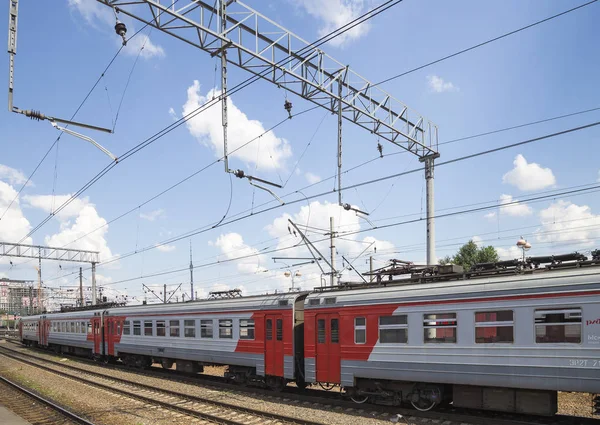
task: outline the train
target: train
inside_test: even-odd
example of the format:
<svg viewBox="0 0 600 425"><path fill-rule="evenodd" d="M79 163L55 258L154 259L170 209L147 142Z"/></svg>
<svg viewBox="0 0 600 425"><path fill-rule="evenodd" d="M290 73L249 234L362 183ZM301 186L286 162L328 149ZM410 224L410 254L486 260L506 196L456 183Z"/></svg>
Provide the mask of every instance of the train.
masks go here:
<svg viewBox="0 0 600 425"><path fill-rule="evenodd" d="M182 303L129 306L44 314L22 318L19 327L21 343L89 357L106 362L121 362L131 367L146 368L155 363L189 373L202 373L205 366L226 365L224 376L235 382L265 385L279 392L291 382L301 388L317 383L326 388L340 385L342 394L357 403L410 404L422 412L450 402L457 407L553 416L557 411L558 391L600 394L600 249L590 259L578 254L479 264L464 272L458 265L418 267L410 263L397 263L379 272L374 283L346 284L307 291L221 299L196 300Z"/></svg>

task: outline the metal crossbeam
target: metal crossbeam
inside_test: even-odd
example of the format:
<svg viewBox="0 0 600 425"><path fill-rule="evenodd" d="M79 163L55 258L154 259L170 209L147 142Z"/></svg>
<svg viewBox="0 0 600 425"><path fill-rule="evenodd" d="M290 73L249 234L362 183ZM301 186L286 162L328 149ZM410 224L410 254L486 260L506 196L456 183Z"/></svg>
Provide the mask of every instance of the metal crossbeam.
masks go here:
<svg viewBox="0 0 600 425"><path fill-rule="evenodd" d="M221 56L225 48L227 61L304 98L313 102L334 113L338 113L340 102L342 117L352 122L416 155L421 158L436 154L438 145L436 125L349 68L309 43L243 3L232 0L227 3L227 25L221 25L219 11L211 4L198 0L179 0L175 4L170 0L168 5L161 4L159 0L96 0L99 2L215 56Z"/></svg>
<svg viewBox="0 0 600 425"><path fill-rule="evenodd" d="M95 251L89 251L73 249L68 249L12 243L4 242L0 242L0 256L31 258L46 260L53 260L95 264L99 263L99 252Z"/></svg>

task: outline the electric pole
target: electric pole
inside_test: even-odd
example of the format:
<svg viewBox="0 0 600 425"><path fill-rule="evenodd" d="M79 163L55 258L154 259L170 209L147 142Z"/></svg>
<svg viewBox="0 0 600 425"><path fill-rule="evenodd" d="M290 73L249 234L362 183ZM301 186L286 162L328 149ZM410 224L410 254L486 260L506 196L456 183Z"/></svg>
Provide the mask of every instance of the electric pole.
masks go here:
<svg viewBox="0 0 600 425"><path fill-rule="evenodd" d="M38 313L42 313L43 309L42 308L42 299L41 294L42 288L41 290L42 283L42 279L41 258L42 254L41 252L41 248L39 248L38 262L38 291L37 295L38 299Z"/></svg>
<svg viewBox="0 0 600 425"><path fill-rule="evenodd" d="M335 273L336 275L335 266L335 246L334 223L334 217L330 217L330 233L331 267L331 273L330 286L334 287L335 281Z"/></svg>
<svg viewBox="0 0 600 425"><path fill-rule="evenodd" d="M163 303L166 304L167 302L167 285L165 284L164 283L163 299Z"/></svg>
<svg viewBox="0 0 600 425"><path fill-rule="evenodd" d="M82 271L82 267L80 267L79 274L79 289L80 295L79 293L80 303L80 307L83 307L84 305L83 288L82 279L83 281Z"/></svg>
<svg viewBox="0 0 600 425"><path fill-rule="evenodd" d="M192 251L192 243L190 239L190 264L189 268L190 272L190 287L191 285L190 299L193 300L194 298L194 289L193 270Z"/></svg>
<svg viewBox="0 0 600 425"><path fill-rule="evenodd" d="M373 256L370 256L370 282L372 282L374 277L373 274Z"/></svg>
<svg viewBox="0 0 600 425"><path fill-rule="evenodd" d="M96 305L97 303L96 284L96 264L97 263L93 262L91 263L92 267L92 305Z"/></svg>

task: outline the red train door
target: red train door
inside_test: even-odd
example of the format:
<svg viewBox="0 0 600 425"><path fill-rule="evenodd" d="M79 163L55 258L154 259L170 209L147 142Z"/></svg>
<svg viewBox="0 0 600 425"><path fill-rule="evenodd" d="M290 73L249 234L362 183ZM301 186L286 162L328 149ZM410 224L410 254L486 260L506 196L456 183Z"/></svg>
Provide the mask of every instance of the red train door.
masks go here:
<svg viewBox="0 0 600 425"><path fill-rule="evenodd" d="M316 316L317 325L316 346L316 379L319 382L334 383L340 383L341 379L341 359L340 336L340 322L338 314L320 314Z"/></svg>
<svg viewBox="0 0 600 425"><path fill-rule="evenodd" d="M101 327L100 320L102 319L98 316L91 318L92 328L92 332L94 343L94 354L101 355L102 353L101 346L102 342Z"/></svg>
<svg viewBox="0 0 600 425"><path fill-rule="evenodd" d="M284 359L283 336L284 329L283 324L283 315L267 315L265 319L265 375L284 377Z"/></svg>
<svg viewBox="0 0 600 425"><path fill-rule="evenodd" d="M40 345L44 346L48 346L48 342L50 327L50 321L46 319L42 319L40 323Z"/></svg>

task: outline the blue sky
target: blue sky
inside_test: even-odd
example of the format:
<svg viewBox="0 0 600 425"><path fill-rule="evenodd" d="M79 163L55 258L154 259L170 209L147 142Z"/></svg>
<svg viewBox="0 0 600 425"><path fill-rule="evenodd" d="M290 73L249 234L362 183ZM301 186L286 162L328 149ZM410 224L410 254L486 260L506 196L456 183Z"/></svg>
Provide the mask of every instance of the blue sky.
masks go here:
<svg viewBox="0 0 600 425"><path fill-rule="evenodd" d="M112 169L75 202L32 235L31 243L99 250L105 263L98 266L99 282L112 292L143 298L142 285L171 287L190 278L186 271L154 277L143 277L157 272L185 268L189 260L189 238L130 256L123 256L221 220L232 198L228 217L262 204L277 205L269 195L234 177L233 190L220 162L177 188L85 238L80 237L129 210L216 159L220 150L220 108L219 104ZM570 113L600 107L600 60L597 54L599 4L594 4L504 39L384 84L382 88L438 124L440 142ZM322 49L368 79L376 82L583 3L575 1L427 2L405 1ZM111 10L92 0L20 3L14 105L68 119L120 46ZM244 259L196 269L194 276L200 296L211 290L240 286L249 294L288 287L291 280L282 275L287 265L303 274L296 282L307 288L320 284L316 265L293 267L295 260L273 263L272 256L307 256L287 229L287 216L320 228L328 226L330 214L341 224L340 231L369 229L368 222L338 209L335 192L324 197L281 207L192 237L195 265L252 256ZM436 168L435 199L439 213L473 204L512 201L599 181L599 127ZM218 59L155 30L149 35L125 93L114 135L83 131L118 156L164 127L220 90L215 68ZM531 254L589 251L600 245L600 203L595 192L586 193L437 219L437 256L449 255L470 238L496 246L505 259L518 255L514 243L522 233L534 245ZM319 108L289 121L232 157L230 165L287 185L276 193L287 194L335 174L336 117ZM0 223L0 240L17 241L111 161L98 150L79 139L64 135ZM46 122L35 122L4 110L0 114L3 147L0 162L0 205L2 213L59 133ZM275 2L251 0L247 4L309 41L347 22L381 2L362 0L286 0ZM371 212L370 221L380 225L424 216L424 180L421 172L344 192L344 201ZM379 267L390 257L419 261L426 259L424 221L351 235L338 242L338 257L354 258L376 240L353 265L366 271L366 256L373 254ZM285 118L284 91L262 81L232 95L230 107L230 141L235 147ZM129 74L149 32L146 28L122 51L76 117L82 121L111 128ZM563 119L440 146L441 161L598 121L600 110ZM382 158L344 176L344 186L420 167L417 157L406 153ZM377 156L377 137L345 121L344 126L344 170ZM74 284L73 264L44 263L46 285L56 287ZM36 279L32 262L0 260L0 277ZM306 196L334 189L330 180L302 191ZM230 87L244 80L249 73L230 66ZM291 94L295 113L312 105ZM8 55L3 56L0 81L7 81ZM130 35L141 26L126 19ZM384 155L400 149L384 143ZM321 239L324 232L313 231L310 238ZM289 248L276 254L263 253L276 248ZM302 195L294 194L285 199L302 199Z"/></svg>

